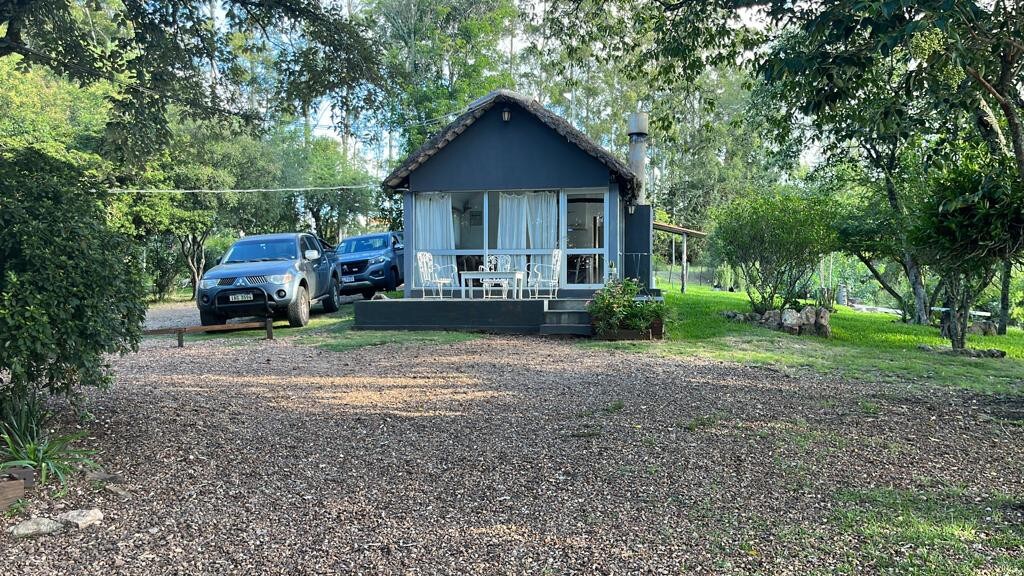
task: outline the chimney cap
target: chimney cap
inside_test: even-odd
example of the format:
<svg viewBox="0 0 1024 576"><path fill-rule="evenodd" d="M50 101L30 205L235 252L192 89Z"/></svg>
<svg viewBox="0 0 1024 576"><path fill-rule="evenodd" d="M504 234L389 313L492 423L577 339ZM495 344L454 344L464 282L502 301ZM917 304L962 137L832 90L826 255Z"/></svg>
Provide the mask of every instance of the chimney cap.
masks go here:
<svg viewBox="0 0 1024 576"><path fill-rule="evenodd" d="M628 120L628 135L632 136L637 135L646 136L649 132L649 123L648 114L644 112L634 112L629 115Z"/></svg>

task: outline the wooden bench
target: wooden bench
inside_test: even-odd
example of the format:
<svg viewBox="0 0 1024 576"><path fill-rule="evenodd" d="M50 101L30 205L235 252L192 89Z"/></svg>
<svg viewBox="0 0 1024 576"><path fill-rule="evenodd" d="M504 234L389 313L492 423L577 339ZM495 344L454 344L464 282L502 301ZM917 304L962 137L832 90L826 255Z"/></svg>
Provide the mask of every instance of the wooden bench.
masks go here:
<svg viewBox="0 0 1024 576"><path fill-rule="evenodd" d="M180 348L184 346L184 334L202 333L223 332L247 330L251 330L265 328L266 332L266 339L273 340L273 318L268 317L262 322L253 322L229 324L205 326L198 326L156 329L143 331L143 335L166 335L173 334L177 335L177 346Z"/></svg>

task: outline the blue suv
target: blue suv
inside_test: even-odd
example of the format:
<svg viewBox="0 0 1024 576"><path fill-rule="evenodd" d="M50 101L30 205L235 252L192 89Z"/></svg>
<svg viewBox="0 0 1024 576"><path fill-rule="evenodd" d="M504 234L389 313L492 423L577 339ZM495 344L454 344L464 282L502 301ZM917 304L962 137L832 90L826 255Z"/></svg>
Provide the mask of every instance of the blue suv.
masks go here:
<svg viewBox="0 0 1024 576"><path fill-rule="evenodd" d="M320 301L327 312L336 312L340 305L341 272L332 247L313 235L302 233L286 233L243 237L234 243L217 265L206 272L201 280L196 300L203 326L223 324L227 318L265 315L286 316L292 327L304 326L308 323L311 303Z"/></svg>
<svg viewBox="0 0 1024 576"><path fill-rule="evenodd" d="M366 299L370 299L379 290L393 290L404 282L403 272L404 254L403 235L401 231L369 234L347 238L338 245L336 252L342 276L341 294L361 294Z"/></svg>

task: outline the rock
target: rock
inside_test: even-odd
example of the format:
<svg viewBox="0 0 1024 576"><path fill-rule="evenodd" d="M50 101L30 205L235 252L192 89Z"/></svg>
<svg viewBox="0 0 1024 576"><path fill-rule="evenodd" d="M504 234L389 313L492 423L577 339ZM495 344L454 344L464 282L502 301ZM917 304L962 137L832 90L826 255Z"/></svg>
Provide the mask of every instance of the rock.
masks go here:
<svg viewBox="0 0 1024 576"><path fill-rule="evenodd" d="M778 310L769 310L761 317L761 324L766 327L777 330L782 323L781 312Z"/></svg>
<svg viewBox="0 0 1024 576"><path fill-rule="evenodd" d="M997 327L995 323L989 320L980 320L974 322L968 326L967 333L971 334L987 336L993 336L997 335Z"/></svg>
<svg viewBox="0 0 1024 576"><path fill-rule="evenodd" d="M128 498L130 495L127 490L118 486L114 484L105 484L104 489L123 498Z"/></svg>
<svg viewBox="0 0 1024 576"><path fill-rule="evenodd" d="M62 523L68 525L81 529L99 523L104 517L102 512L98 509L81 509L67 512L57 516L57 520Z"/></svg>
<svg viewBox="0 0 1024 576"><path fill-rule="evenodd" d="M101 469L87 471L85 476L86 480L92 482L115 483L123 483L123 479L120 475L107 472Z"/></svg>
<svg viewBox="0 0 1024 576"><path fill-rule="evenodd" d="M782 329L786 332L792 334L798 334L800 330L801 320L801 315L796 311L788 308L782 311L781 315Z"/></svg>
<svg viewBox="0 0 1024 576"><path fill-rule="evenodd" d="M28 538L52 534L60 532L64 529L64 525L51 519L43 517L38 517L21 522L10 529L10 533L16 538Z"/></svg>
<svg viewBox="0 0 1024 576"><path fill-rule="evenodd" d="M761 314L755 312L751 312L746 315L746 321L754 323L760 323L762 318Z"/></svg>
<svg viewBox="0 0 1024 576"><path fill-rule="evenodd" d="M800 321L801 325L815 325L817 318L817 310L812 306L805 306L800 312Z"/></svg>
<svg viewBox="0 0 1024 576"><path fill-rule="evenodd" d="M380 293L376 293L372 296L371 300L388 300L390 299L386 294Z"/></svg>
<svg viewBox="0 0 1024 576"><path fill-rule="evenodd" d="M820 307L815 311L816 315L815 320L816 334L821 337L827 338L831 338L832 333L830 323L830 311L824 307Z"/></svg>

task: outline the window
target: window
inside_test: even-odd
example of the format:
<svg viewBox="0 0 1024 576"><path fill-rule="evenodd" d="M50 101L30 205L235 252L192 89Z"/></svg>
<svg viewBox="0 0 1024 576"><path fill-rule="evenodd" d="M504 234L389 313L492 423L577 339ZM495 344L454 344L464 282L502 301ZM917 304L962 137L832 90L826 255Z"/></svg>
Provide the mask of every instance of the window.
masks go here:
<svg viewBox="0 0 1024 576"><path fill-rule="evenodd" d="M566 237L568 249L592 249L604 247L604 194L573 194L567 198L567 232Z"/></svg>
<svg viewBox="0 0 1024 576"><path fill-rule="evenodd" d="M271 240L256 240L236 242L229 250L223 259L223 263L280 260L294 260L298 258L295 240L291 237Z"/></svg>
<svg viewBox="0 0 1024 576"><path fill-rule="evenodd" d="M349 254L361 252L385 250L387 248L388 236L370 236L368 237L361 237L348 239L342 242L337 251L342 254Z"/></svg>
<svg viewBox="0 0 1024 576"><path fill-rule="evenodd" d="M455 250L479 250L483 249L484 227L484 194L480 192L460 192L451 194L453 224L455 237Z"/></svg>

